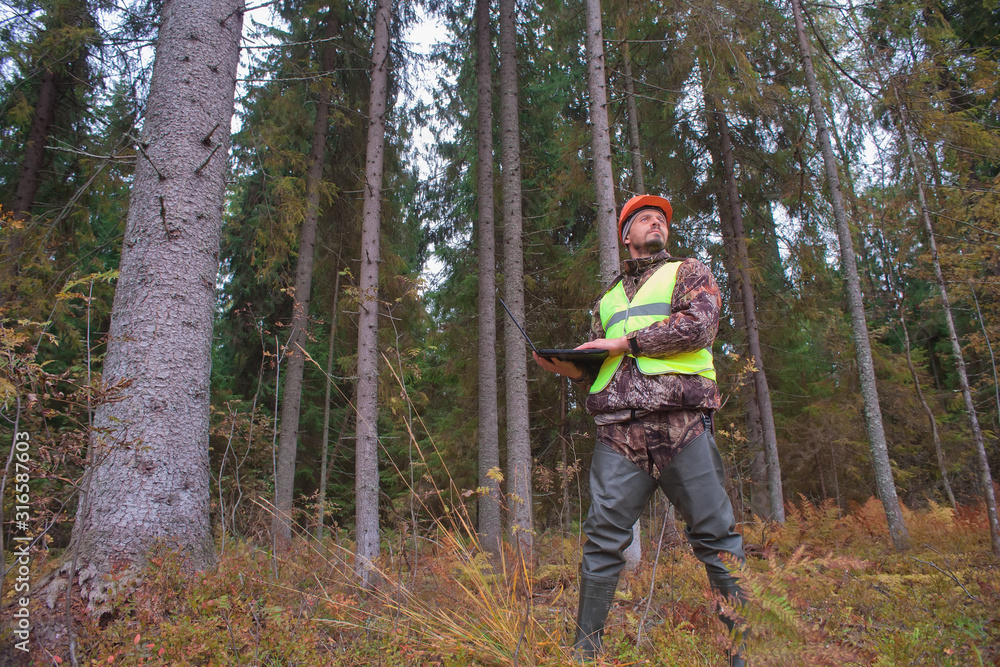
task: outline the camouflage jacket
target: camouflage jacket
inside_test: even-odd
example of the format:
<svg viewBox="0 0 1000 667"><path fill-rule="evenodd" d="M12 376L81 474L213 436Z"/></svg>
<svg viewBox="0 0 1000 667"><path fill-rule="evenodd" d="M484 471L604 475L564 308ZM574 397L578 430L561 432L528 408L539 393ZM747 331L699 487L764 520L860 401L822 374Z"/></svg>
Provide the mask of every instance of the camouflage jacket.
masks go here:
<svg viewBox="0 0 1000 667"><path fill-rule="evenodd" d="M709 269L698 260L674 258L663 251L649 258L627 259L622 263L622 272L613 280L609 289L622 279L626 294L630 300L655 271L669 261L681 261L672 295L670 316L645 328L627 334L642 355L651 357L666 356L711 347L718 329L721 301L719 288ZM588 397L586 406L599 425L625 421L647 413L677 410L716 410L720 405L720 393L716 382L702 376L673 374L645 375L638 369L635 359L627 356L605 389ZM605 334L599 313L599 299L594 303L590 339L604 338ZM589 387L596 377L597 368L588 368L582 381Z"/></svg>

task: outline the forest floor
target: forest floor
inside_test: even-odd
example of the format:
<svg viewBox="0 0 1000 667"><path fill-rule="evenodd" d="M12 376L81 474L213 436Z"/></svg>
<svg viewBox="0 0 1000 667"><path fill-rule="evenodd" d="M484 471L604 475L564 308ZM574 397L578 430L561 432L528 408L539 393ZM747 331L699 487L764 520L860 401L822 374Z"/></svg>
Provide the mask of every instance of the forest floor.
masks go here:
<svg viewBox="0 0 1000 667"><path fill-rule="evenodd" d="M183 558L169 554L153 559L140 584L122 585L100 620L74 606L77 662L82 665L317 665L369 666L572 665L566 648L575 615L580 538L546 534L535 537L535 562L527 563L510 552L494 562L476 550L474 540L462 532L440 529L421 536L416 550L411 536L394 535L376 592L361 593L355 586L350 544L302 538L279 559L262 546L244 542L220 542L217 568L192 576L184 574ZM872 500L842 517L832 504L791 506L786 525L743 524L749 560L741 575L752 596L739 614L752 629L746 651L752 665L1000 665L1000 562L990 552L985 509L937 507L905 514L913 546L907 552L892 551L880 502ZM609 619L601 665L723 665L730 641L713 611L721 600L712 599L702 567L685 545L657 547L647 542L640 567L625 574ZM66 645L32 641L31 652L12 664L71 664ZM35 618L59 617L62 602L49 611L36 600Z"/></svg>

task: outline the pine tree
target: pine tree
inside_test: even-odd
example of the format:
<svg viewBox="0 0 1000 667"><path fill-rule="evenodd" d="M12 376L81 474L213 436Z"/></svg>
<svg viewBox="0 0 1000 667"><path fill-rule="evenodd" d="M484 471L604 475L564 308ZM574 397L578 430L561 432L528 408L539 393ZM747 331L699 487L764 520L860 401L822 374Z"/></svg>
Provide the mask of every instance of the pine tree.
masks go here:
<svg viewBox="0 0 1000 667"><path fill-rule="evenodd" d="M500 0L500 116L504 235L503 272L503 290L506 303L514 318L524 323L524 273L521 168L516 43L516 8L514 0ZM509 319L505 322L504 337L507 416L506 422L508 503L515 537L526 557L532 553L533 523L532 457L529 430L527 367L525 345L517 326Z"/></svg>
<svg viewBox="0 0 1000 667"><path fill-rule="evenodd" d="M360 311L358 330L358 368L356 438L356 572L364 589L374 585L376 573L375 566L380 550L378 453L378 347L380 228L386 113L388 92L389 48L390 0L379 0L376 11L372 52L371 89L368 113L368 133L362 217L361 265L359 288Z"/></svg>
<svg viewBox="0 0 1000 667"><path fill-rule="evenodd" d="M865 409L865 420L878 490L887 518L890 534L896 550L903 550L909 547L909 536L903 518L889 460L881 410L879 403L868 331L850 228L844 208L837 165L833 154L817 81L812 65L810 44L806 35L799 0L792 0L797 36L809 89L811 106L826 169L826 174L835 215L840 246L842 270L845 276L855 349Z"/></svg>
<svg viewBox="0 0 1000 667"><path fill-rule="evenodd" d="M275 507L274 530L276 547L286 548L290 547L296 458L299 436L299 419L305 359L310 300L312 288L314 255L320 213L321 193L329 126L329 114L333 87L331 76L334 66L334 47L329 42L339 33L339 20L333 10L328 10L322 34L324 42L321 46L321 86L316 108L305 188L306 200L305 214L301 225L293 300L291 330L286 347L287 364L283 395L277 469L275 476Z"/></svg>
<svg viewBox="0 0 1000 667"><path fill-rule="evenodd" d="M495 554L499 554L501 538L501 507L499 483L494 472L500 468L498 390L496 348L497 344L495 295L496 289L496 273L493 181L492 44L490 24L490 0L477 0L475 12L476 27L477 125L477 195L479 264L478 313L479 322L478 351L479 384L478 389L478 482L479 488L489 490L479 499L478 528L483 547Z"/></svg>
<svg viewBox="0 0 1000 667"><path fill-rule="evenodd" d="M592 155L597 207L596 227L600 251L600 275L603 282L609 282L619 271L619 244L617 236L616 206L612 173L611 144L608 117L604 53L603 20L600 0L586 0L586 44L590 121L592 129Z"/></svg>

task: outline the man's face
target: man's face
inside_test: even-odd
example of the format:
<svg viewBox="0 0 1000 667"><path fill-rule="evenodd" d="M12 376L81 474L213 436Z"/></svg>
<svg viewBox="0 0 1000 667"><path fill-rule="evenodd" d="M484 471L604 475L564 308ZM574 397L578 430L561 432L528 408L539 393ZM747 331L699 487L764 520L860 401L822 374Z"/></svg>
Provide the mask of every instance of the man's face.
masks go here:
<svg viewBox="0 0 1000 667"><path fill-rule="evenodd" d="M645 209L638 213L632 223L625 241L627 247L632 258L650 257L665 248L668 236L668 224L665 214L659 209Z"/></svg>

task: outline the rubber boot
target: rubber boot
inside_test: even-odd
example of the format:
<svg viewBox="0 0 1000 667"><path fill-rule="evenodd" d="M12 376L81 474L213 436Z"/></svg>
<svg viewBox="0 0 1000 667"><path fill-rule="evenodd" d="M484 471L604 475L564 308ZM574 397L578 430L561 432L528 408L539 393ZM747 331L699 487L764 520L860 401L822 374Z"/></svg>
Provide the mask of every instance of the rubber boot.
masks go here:
<svg viewBox="0 0 1000 667"><path fill-rule="evenodd" d="M746 639L750 630L744 626L737 626L737 622L725 613L719 613L719 619L725 626L737 647L729 652L729 667L746 667L745 649ZM743 606L747 600L747 596L737 582L735 577L730 575L726 577L710 577L710 583L713 589L723 597L728 599L736 606Z"/></svg>
<svg viewBox="0 0 1000 667"><path fill-rule="evenodd" d="M720 613L719 618L729 631L730 636L732 636L737 644L736 648L729 651L729 663L730 667L746 667L747 663L745 655L746 641L749 631L744 627L734 631L736 628L736 622L728 616Z"/></svg>
<svg viewBox="0 0 1000 667"><path fill-rule="evenodd" d="M593 661L601 650L605 623L613 601L619 577L588 577L581 574L579 604L576 625L576 635L572 652L573 657L579 661Z"/></svg>
<svg viewBox="0 0 1000 667"><path fill-rule="evenodd" d="M730 554L739 562L745 561L741 535L735 530L735 519L730 501L725 489L724 468L712 435L709 431L705 431L688 444L671 462L660 478L659 483L661 488L675 505L686 523L685 533L697 558L704 563L711 586L724 597L732 598L737 604L745 603L746 596L720 556L722 552ZM738 634L735 638L738 648L730 653L730 665L744 667L746 663L743 650L745 629L736 627L734 620L720 613L720 619L732 633L735 628Z"/></svg>

